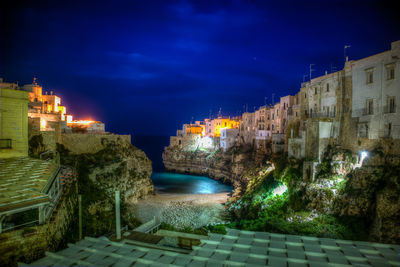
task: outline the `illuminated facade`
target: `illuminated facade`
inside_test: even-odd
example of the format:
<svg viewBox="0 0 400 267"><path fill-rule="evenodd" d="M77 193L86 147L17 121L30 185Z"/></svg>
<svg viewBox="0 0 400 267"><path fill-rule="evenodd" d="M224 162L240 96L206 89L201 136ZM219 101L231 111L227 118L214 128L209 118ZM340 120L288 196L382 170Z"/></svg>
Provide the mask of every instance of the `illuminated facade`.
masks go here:
<svg viewBox="0 0 400 267"><path fill-rule="evenodd" d="M210 126L209 131L208 135L210 135L212 137L220 137L221 135L221 129L228 129L239 128L239 121L234 120L230 118L224 118L220 117L210 121L211 127Z"/></svg>
<svg viewBox="0 0 400 267"><path fill-rule="evenodd" d="M19 85L10 83L4 83L1 79L0 86L0 158L25 157L28 155L28 115L27 117L28 109L28 92L14 89Z"/></svg>

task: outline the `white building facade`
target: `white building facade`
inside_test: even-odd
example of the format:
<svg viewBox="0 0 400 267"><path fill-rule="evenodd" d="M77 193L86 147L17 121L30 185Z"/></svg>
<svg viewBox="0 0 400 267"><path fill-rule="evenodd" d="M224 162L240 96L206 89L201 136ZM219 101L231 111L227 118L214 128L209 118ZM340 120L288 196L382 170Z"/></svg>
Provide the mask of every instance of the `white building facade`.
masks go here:
<svg viewBox="0 0 400 267"><path fill-rule="evenodd" d="M371 139L388 138L400 139L400 110L398 105L400 98L400 41L391 43L391 50L386 51L366 58L351 62L352 82L352 117L359 117L358 130L359 137Z"/></svg>

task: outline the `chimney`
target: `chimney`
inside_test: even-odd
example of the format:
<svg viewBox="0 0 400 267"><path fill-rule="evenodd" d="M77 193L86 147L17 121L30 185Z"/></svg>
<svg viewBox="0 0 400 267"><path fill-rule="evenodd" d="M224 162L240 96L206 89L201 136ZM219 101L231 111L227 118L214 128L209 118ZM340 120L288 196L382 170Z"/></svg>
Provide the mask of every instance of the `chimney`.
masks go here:
<svg viewBox="0 0 400 267"><path fill-rule="evenodd" d="M348 62L348 56L346 56L346 62Z"/></svg>
<svg viewBox="0 0 400 267"><path fill-rule="evenodd" d="M50 91L50 95L53 95L53 91Z"/></svg>
<svg viewBox="0 0 400 267"><path fill-rule="evenodd" d="M326 71L325 69L325 75L329 74L328 73L327 69Z"/></svg>

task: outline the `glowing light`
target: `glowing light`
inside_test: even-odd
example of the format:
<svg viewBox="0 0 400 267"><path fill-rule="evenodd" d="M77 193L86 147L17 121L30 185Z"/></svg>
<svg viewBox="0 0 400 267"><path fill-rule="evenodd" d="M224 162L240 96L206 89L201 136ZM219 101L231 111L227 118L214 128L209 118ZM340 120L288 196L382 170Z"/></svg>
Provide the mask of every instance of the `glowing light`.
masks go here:
<svg viewBox="0 0 400 267"><path fill-rule="evenodd" d="M281 195L287 191L287 186L284 184L281 185L277 187L273 190L273 196L277 195Z"/></svg>
<svg viewBox="0 0 400 267"><path fill-rule="evenodd" d="M67 115L67 124L72 122L72 117L73 119L72 115Z"/></svg>
<svg viewBox="0 0 400 267"><path fill-rule="evenodd" d="M361 167L364 160L368 155L368 152L366 151L361 151L360 154L360 163Z"/></svg>
<svg viewBox="0 0 400 267"><path fill-rule="evenodd" d="M75 124L88 125L94 123L95 123L95 121L89 120L78 120L74 121L67 122L70 124Z"/></svg>
<svg viewBox="0 0 400 267"><path fill-rule="evenodd" d="M45 130L47 126L47 124L46 120L42 119L40 121L40 128L41 130Z"/></svg>
<svg viewBox="0 0 400 267"><path fill-rule="evenodd" d="M199 147L206 148L213 148L213 139L207 136L200 138L198 142Z"/></svg>

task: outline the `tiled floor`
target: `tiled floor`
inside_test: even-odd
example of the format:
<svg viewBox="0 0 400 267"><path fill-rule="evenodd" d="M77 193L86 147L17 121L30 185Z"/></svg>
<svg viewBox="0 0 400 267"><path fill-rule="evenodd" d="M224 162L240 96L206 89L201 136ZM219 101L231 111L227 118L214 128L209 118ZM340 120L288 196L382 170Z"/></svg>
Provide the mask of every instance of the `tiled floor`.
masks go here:
<svg viewBox="0 0 400 267"><path fill-rule="evenodd" d="M73 265L100 266L224 266L280 266L287 267L301 266L308 267L315 266L319 267L326 266L399 266L399 252L400 246L384 244L320 238L256 232L243 231L228 229L227 235L210 234L209 240L203 240L200 246L194 247L190 254L186 254L112 242L93 238L86 238L74 245L70 244L68 249L55 253L46 253L46 257L35 262L30 266L69 266Z"/></svg>

